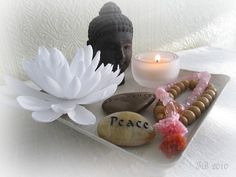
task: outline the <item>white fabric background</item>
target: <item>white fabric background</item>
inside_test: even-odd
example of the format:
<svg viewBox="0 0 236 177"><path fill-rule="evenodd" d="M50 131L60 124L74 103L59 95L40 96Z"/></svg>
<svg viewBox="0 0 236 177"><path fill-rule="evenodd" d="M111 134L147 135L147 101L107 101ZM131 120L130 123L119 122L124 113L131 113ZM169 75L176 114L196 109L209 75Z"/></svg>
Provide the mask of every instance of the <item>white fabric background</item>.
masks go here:
<svg viewBox="0 0 236 177"><path fill-rule="evenodd" d="M36 53L38 46L44 45L48 47L57 47L63 51L69 59L73 56L76 47L85 45L87 38L88 23L95 17L102 6L108 0L25 0L0 0L0 83L2 83L2 73L9 73L25 79L25 75L22 71L21 63L24 58L30 58ZM124 14L128 16L133 23L134 29L134 53L156 49L168 50L175 51L207 45L236 48L236 0L138 0L114 0L120 7Z"/></svg>

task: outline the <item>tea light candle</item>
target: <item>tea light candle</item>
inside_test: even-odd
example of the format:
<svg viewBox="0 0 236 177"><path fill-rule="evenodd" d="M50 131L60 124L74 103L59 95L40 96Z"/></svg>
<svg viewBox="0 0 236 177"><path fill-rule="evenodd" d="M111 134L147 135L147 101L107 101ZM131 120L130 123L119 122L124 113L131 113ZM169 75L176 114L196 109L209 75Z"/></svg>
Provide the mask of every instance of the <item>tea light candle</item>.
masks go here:
<svg viewBox="0 0 236 177"><path fill-rule="evenodd" d="M139 54L132 59L131 63L132 73L135 81L142 86L150 88L154 88L160 85L164 84L173 80L178 76L180 65L178 56L176 54L169 52L160 51L158 52L154 52Z"/></svg>

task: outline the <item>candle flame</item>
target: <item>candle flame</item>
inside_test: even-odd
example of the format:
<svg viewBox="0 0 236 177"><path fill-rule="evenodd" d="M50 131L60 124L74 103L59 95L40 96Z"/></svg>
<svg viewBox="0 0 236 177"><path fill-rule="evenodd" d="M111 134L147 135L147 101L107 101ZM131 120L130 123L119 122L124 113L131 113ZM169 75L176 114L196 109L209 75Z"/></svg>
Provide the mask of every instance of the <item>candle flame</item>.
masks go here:
<svg viewBox="0 0 236 177"><path fill-rule="evenodd" d="M155 57L155 62L159 63L158 62L160 61L160 55L158 53Z"/></svg>

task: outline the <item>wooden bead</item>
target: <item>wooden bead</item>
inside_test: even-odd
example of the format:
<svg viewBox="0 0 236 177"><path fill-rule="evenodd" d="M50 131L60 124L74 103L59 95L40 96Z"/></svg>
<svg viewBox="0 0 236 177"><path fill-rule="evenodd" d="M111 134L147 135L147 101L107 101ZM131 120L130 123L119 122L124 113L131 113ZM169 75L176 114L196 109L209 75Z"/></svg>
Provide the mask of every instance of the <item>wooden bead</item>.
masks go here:
<svg viewBox="0 0 236 177"><path fill-rule="evenodd" d="M185 116L181 115L180 116L179 120L186 126L188 125L188 120Z"/></svg>
<svg viewBox="0 0 236 177"><path fill-rule="evenodd" d="M184 110L182 115L188 119L188 123L189 125L193 123L196 119L196 115L194 114L195 113L189 110Z"/></svg>
<svg viewBox="0 0 236 177"><path fill-rule="evenodd" d="M191 106L186 110L181 111L179 120L185 125L185 126L190 125L199 117L200 117L202 112L207 108L214 99L216 96L216 89L214 85L209 83L206 89L201 96L197 98L197 101L193 102ZM193 80L184 80L182 81L177 83L170 87L168 91L170 97L174 99L184 91L188 88L192 90L197 86L198 82L199 81ZM165 107L161 101L158 101L155 108L154 108L153 112L155 116L158 121L163 119L166 117L165 112Z"/></svg>
<svg viewBox="0 0 236 177"><path fill-rule="evenodd" d="M200 97L196 100L203 102L206 108L207 107L211 104L210 103L209 100L205 97L201 97L203 96Z"/></svg>
<svg viewBox="0 0 236 177"><path fill-rule="evenodd" d="M154 110L154 114L163 113L164 113L164 106L159 105L155 107Z"/></svg>
<svg viewBox="0 0 236 177"><path fill-rule="evenodd" d="M212 83L208 84L207 89L213 90L214 92L218 92L217 91L216 87L212 84L210 84Z"/></svg>
<svg viewBox="0 0 236 177"><path fill-rule="evenodd" d="M177 96L178 95L176 90L175 89L171 89L167 91L170 93L176 98Z"/></svg>
<svg viewBox="0 0 236 177"><path fill-rule="evenodd" d="M186 89L184 84L181 82L175 84L181 89L181 93L182 92Z"/></svg>
<svg viewBox="0 0 236 177"><path fill-rule="evenodd" d="M159 114L155 114L155 116L157 120L158 121L164 119L165 117L164 113L157 113Z"/></svg>
<svg viewBox="0 0 236 177"><path fill-rule="evenodd" d="M169 93L169 96L173 99L175 99L174 95L171 93Z"/></svg>
<svg viewBox="0 0 236 177"><path fill-rule="evenodd" d="M191 105L196 106L201 110L202 113L205 109L205 106L203 102L199 101L196 101Z"/></svg>
<svg viewBox="0 0 236 177"><path fill-rule="evenodd" d="M156 106L163 106L163 105L162 101L159 100L156 104Z"/></svg>
<svg viewBox="0 0 236 177"><path fill-rule="evenodd" d="M190 84L188 80L183 80L182 83L186 86L184 87L189 88L189 84Z"/></svg>
<svg viewBox="0 0 236 177"><path fill-rule="evenodd" d="M157 106L164 106L162 101L158 101L156 105Z"/></svg>
<svg viewBox="0 0 236 177"><path fill-rule="evenodd" d="M176 85L175 85L171 87L172 89L176 90L178 96L181 92L180 86L179 88L177 85Z"/></svg>
<svg viewBox="0 0 236 177"><path fill-rule="evenodd" d="M187 109L193 112L196 116L197 119L201 114L201 111L199 107L195 106L191 106Z"/></svg>
<svg viewBox="0 0 236 177"><path fill-rule="evenodd" d="M196 86L198 82L195 80L191 80L189 86L189 87L192 91Z"/></svg>
<svg viewBox="0 0 236 177"><path fill-rule="evenodd" d="M205 94L209 94L213 97L211 98L215 98L216 94L217 93L213 90L209 89L205 90L203 93L203 94L207 93Z"/></svg>
<svg viewBox="0 0 236 177"><path fill-rule="evenodd" d="M200 96L205 97L209 100L210 104L211 103L213 99L211 95L206 93Z"/></svg>

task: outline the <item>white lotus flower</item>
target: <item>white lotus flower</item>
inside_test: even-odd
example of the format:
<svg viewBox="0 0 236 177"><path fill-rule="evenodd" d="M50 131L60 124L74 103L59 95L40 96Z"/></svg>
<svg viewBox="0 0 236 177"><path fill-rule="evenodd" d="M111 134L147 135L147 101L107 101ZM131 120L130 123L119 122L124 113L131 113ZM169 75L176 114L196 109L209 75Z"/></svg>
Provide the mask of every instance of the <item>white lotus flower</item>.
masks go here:
<svg viewBox="0 0 236 177"><path fill-rule="evenodd" d="M100 58L100 51L98 51L92 60L93 52L91 45L78 49L78 50L70 65L62 53L58 49L54 48L49 51L43 47L39 48L37 57L35 59L26 61L23 63L23 67L27 75L43 92L27 85L23 82L9 76L5 78L7 85L19 95L17 98L18 103L26 110L32 111L32 116L34 120L42 122L52 122L64 114L67 114L76 123L84 125L94 124L96 122L96 118L92 113L82 106L83 105L95 103L107 98L113 95L124 77L124 73L120 74L120 69L118 68L115 72L111 71L113 67L110 63L105 66L103 64L97 69Z"/></svg>

